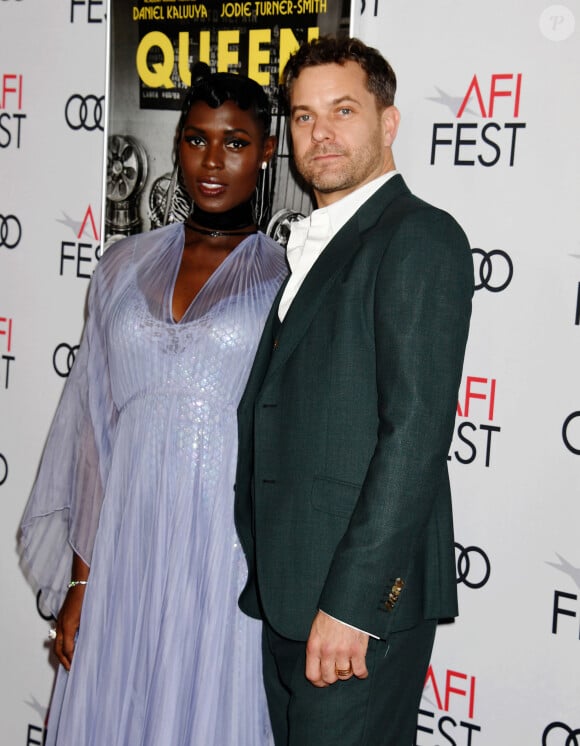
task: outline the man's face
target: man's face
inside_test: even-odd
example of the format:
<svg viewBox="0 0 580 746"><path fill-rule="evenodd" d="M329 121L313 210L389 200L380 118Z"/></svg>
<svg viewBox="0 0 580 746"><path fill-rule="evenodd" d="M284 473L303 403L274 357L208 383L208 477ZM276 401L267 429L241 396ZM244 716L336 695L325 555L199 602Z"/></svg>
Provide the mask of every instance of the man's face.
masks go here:
<svg viewBox="0 0 580 746"><path fill-rule="evenodd" d="M294 157L298 170L313 188L319 207L331 204L366 183L394 168L390 146L395 138L400 115L394 106L379 110L375 97L368 89L366 72L355 62L349 61L343 65L330 64L304 68L292 85L290 101L291 109L290 118Z"/></svg>

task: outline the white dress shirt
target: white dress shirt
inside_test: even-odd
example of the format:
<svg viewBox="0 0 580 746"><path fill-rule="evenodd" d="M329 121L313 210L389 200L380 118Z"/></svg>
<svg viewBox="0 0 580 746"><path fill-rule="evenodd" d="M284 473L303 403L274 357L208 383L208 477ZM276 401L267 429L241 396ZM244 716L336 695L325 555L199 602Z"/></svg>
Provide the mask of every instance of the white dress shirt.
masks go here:
<svg viewBox="0 0 580 746"><path fill-rule="evenodd" d="M314 210L310 216L292 223L287 248L287 257L291 273L280 302L278 311L279 319L283 321L291 304L308 273L328 243L366 201L398 171L393 170L369 182L329 206Z"/></svg>

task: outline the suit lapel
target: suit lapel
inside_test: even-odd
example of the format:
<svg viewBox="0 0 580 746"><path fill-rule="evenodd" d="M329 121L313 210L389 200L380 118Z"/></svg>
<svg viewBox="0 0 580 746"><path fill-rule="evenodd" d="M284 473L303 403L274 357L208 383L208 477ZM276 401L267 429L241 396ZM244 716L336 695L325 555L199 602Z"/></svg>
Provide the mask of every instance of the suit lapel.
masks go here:
<svg viewBox="0 0 580 746"><path fill-rule="evenodd" d="M290 307L277 336L277 341L266 375L269 376L283 365L301 340L319 309L324 303L339 274L359 249L363 234L374 226L380 216L398 196L410 193L400 175L395 175L366 202L332 239L322 252L306 277ZM275 301L276 314L281 295Z"/></svg>

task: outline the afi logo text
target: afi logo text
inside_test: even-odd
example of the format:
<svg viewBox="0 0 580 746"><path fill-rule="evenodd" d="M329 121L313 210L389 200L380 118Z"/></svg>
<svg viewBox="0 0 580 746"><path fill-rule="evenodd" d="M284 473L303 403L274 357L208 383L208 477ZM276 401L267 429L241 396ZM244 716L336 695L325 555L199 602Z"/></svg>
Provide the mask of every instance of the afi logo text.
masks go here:
<svg viewBox="0 0 580 746"><path fill-rule="evenodd" d="M105 4L104 0L70 0L70 23L73 24L76 22L96 23L101 24L106 16L104 8Z"/></svg>
<svg viewBox="0 0 580 746"><path fill-rule="evenodd" d="M11 368L10 370L11 363L15 361L15 357L11 353L12 349L13 331L13 319L8 317L0 316L0 388L8 389L9 385Z"/></svg>
<svg viewBox="0 0 580 746"><path fill-rule="evenodd" d="M90 279L95 263L101 258L101 251L99 234L92 208L89 204L85 213L79 228L75 228L76 240L72 241L61 241L59 275L72 274L78 278Z"/></svg>
<svg viewBox="0 0 580 746"><path fill-rule="evenodd" d="M476 745L475 734L481 731L481 727L473 722L475 714L476 677L462 672L451 670L436 673L431 664L427 673L417 727L415 746L430 746L441 743L441 736L446 739L444 742L456 746L472 746Z"/></svg>
<svg viewBox="0 0 580 746"><path fill-rule="evenodd" d="M508 117L514 120L519 120L523 78L521 73L491 74L489 79L474 74L468 86L456 115L456 122L441 122L433 124L430 165L444 158L451 158L454 166L478 166L491 167L501 163L507 163L510 167L514 165L520 130L526 127L525 122L498 120L499 117ZM462 121L465 115L481 118L485 122Z"/></svg>
<svg viewBox="0 0 580 746"><path fill-rule="evenodd" d="M0 78L0 148L14 147L19 150L22 139L22 123L26 116L22 111L23 105L23 75L15 73L3 73Z"/></svg>
<svg viewBox="0 0 580 746"><path fill-rule="evenodd" d="M466 418L462 421L457 421L453 440L448 460L455 460L462 464L471 464L479 458L487 468L491 465L493 439L495 434L501 431L500 427L494 424L497 381L493 378L467 375L460 390L460 396L457 406L457 418Z"/></svg>
<svg viewBox="0 0 580 746"><path fill-rule="evenodd" d="M580 606L578 594L559 590L555 590L553 599L552 620L552 634L558 634L565 629L567 630L574 629L577 634L578 639L580 639L580 624L578 621L580 618ZM572 622L564 623L562 617L576 620L575 624Z"/></svg>

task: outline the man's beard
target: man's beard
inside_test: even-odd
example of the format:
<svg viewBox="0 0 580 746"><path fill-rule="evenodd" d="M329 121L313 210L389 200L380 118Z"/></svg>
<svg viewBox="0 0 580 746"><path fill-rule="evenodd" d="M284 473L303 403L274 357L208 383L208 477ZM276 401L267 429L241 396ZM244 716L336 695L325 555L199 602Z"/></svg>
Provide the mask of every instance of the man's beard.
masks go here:
<svg viewBox="0 0 580 746"><path fill-rule="evenodd" d="M334 192L354 189L367 180L369 176L376 170L377 163L383 159L383 149L376 138L372 137L365 144L353 152L343 148L334 148L330 146L313 148L306 153L303 159L296 161L297 169L308 184L321 194L330 194ZM337 164L327 169L323 165L319 168L312 161L313 157L332 154L340 156L340 168Z"/></svg>

